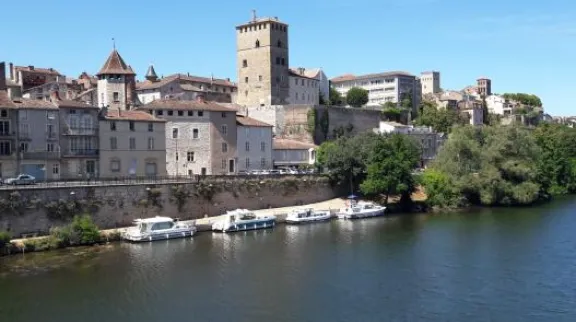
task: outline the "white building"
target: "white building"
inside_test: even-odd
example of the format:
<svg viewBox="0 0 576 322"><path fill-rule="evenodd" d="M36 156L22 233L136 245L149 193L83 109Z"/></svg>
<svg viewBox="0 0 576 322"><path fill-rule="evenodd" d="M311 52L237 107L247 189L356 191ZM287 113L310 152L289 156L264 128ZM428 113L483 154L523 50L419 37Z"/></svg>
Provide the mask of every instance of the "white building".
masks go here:
<svg viewBox="0 0 576 322"><path fill-rule="evenodd" d="M470 125L474 125L475 126L484 124L483 112L482 105L482 101L473 100L475 101L462 101L458 102L458 109L460 113L468 116Z"/></svg>
<svg viewBox="0 0 576 322"><path fill-rule="evenodd" d="M316 151L317 147L316 145L299 141L286 139L273 139L273 161L274 167L300 167L313 165L316 160Z"/></svg>
<svg viewBox="0 0 576 322"><path fill-rule="evenodd" d="M238 115L236 116L237 124L237 149L238 163L237 167L239 171L263 170L272 168L272 130L273 126L249 117Z"/></svg>
<svg viewBox="0 0 576 322"><path fill-rule="evenodd" d="M345 75L331 79L332 86L344 97L351 88L356 87L363 88L369 92L369 101L366 105L373 106L378 106L387 102L400 104L406 95L411 95L413 104L413 111L417 108L420 102L421 93L420 83L415 76L405 72L394 71L374 74L370 74L358 76L352 75Z"/></svg>
<svg viewBox="0 0 576 322"><path fill-rule="evenodd" d="M307 76L304 68L300 68L296 70L291 69L289 73L289 82L290 86L289 93L289 103L294 105L296 104L317 105L319 104L320 82L318 79Z"/></svg>
<svg viewBox="0 0 576 322"><path fill-rule="evenodd" d="M485 98L488 109L490 113L501 115L508 115L512 114L513 109L515 105L511 103L503 97L498 95L491 95Z"/></svg>
<svg viewBox="0 0 576 322"><path fill-rule="evenodd" d="M440 72L436 71L427 71L421 73L420 81L421 85L421 91L422 95L439 93L441 91L440 80Z"/></svg>

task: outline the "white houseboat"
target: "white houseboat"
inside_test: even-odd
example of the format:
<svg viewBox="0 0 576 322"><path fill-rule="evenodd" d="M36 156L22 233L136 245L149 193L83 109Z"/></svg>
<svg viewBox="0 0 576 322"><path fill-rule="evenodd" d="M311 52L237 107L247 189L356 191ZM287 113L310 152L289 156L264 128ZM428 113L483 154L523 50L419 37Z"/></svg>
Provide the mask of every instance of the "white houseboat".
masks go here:
<svg viewBox="0 0 576 322"><path fill-rule="evenodd" d="M133 242L141 242L159 240L164 240L178 238L190 237L194 235L196 231L196 226L180 222L169 217L164 217L156 216L156 217L144 219L138 219L134 221L135 226L127 229L122 235L125 240Z"/></svg>
<svg viewBox="0 0 576 322"><path fill-rule="evenodd" d="M296 209L289 213L286 218L286 223L296 224L321 221L325 221L331 219L331 215L330 211L316 211L311 208L304 208L302 209Z"/></svg>
<svg viewBox="0 0 576 322"><path fill-rule="evenodd" d="M349 206L343 209L341 209L337 216L340 219L357 219L373 217L384 216L386 207L378 205L372 202L357 202L352 200Z"/></svg>
<svg viewBox="0 0 576 322"><path fill-rule="evenodd" d="M271 228L275 226L275 222L276 218L273 216L265 216L259 217L254 214L254 212L244 209L237 209L232 211L229 211L224 215L224 219L220 220L212 225L212 230L216 231L227 232L245 231L250 230Z"/></svg>

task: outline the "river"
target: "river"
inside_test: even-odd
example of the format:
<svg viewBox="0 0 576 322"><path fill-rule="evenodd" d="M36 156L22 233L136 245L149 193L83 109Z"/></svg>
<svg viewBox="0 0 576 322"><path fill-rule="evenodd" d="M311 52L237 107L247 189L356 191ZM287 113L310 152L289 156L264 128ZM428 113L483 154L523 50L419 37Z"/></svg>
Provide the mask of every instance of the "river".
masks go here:
<svg viewBox="0 0 576 322"><path fill-rule="evenodd" d="M120 321L124 322L181 321L347 321L576 321L576 199L566 199L535 208L486 210L465 214L411 215L348 222L340 221L302 226L279 226L272 230L232 234L200 233L192 239L140 244L122 244L45 253L19 255L0 259L0 320L14 322Z"/></svg>

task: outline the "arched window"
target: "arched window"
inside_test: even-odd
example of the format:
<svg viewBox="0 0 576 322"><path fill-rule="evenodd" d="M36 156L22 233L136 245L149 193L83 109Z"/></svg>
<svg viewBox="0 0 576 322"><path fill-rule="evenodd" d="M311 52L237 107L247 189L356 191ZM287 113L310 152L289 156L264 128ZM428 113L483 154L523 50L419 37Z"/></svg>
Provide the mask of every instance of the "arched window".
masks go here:
<svg viewBox="0 0 576 322"><path fill-rule="evenodd" d="M259 40L256 40L255 47L258 48L260 47L260 43Z"/></svg>
<svg viewBox="0 0 576 322"><path fill-rule="evenodd" d="M279 40L278 39L277 46L277 47L282 48L282 42Z"/></svg>

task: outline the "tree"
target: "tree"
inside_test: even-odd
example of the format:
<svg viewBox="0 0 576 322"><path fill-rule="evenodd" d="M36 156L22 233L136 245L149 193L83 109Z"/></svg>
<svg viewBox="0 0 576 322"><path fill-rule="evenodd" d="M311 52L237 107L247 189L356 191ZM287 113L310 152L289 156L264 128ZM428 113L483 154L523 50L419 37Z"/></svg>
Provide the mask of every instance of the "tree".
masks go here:
<svg viewBox="0 0 576 322"><path fill-rule="evenodd" d="M329 96L328 101L329 105L338 106L344 105L344 100L342 96L337 90L332 87L330 87L329 92Z"/></svg>
<svg viewBox="0 0 576 322"><path fill-rule="evenodd" d="M542 107L542 103L541 99L537 96L532 94L520 93L505 93L501 95L506 99L513 100L525 105L537 107Z"/></svg>
<svg viewBox="0 0 576 322"><path fill-rule="evenodd" d="M369 156L367 166L367 175L366 179L360 186L361 191L368 195L372 195L383 194L386 204L390 195L401 194L401 201L406 202L410 200L412 194L415 190L415 183L412 173L413 169L417 167L420 159L420 150L416 144L410 137L400 134L393 134L389 136L379 138L374 145L372 151Z"/></svg>
<svg viewBox="0 0 576 322"><path fill-rule="evenodd" d="M320 90L319 93L319 105L327 105L329 102L326 101L322 92Z"/></svg>
<svg viewBox="0 0 576 322"><path fill-rule="evenodd" d="M356 87L352 87L347 93L346 97L346 101L350 106L358 108L363 106L368 103L368 91L364 89Z"/></svg>
<svg viewBox="0 0 576 322"><path fill-rule="evenodd" d="M490 125L490 116L486 100L485 96L483 94L482 99L482 104L483 120L483 124L486 125Z"/></svg>
<svg viewBox="0 0 576 322"><path fill-rule="evenodd" d="M431 126L435 131L444 133L448 133L453 125L464 123L457 112L452 110L446 109L438 109L437 105L433 102L423 101L420 106L421 114L412 122L416 125L423 126Z"/></svg>

